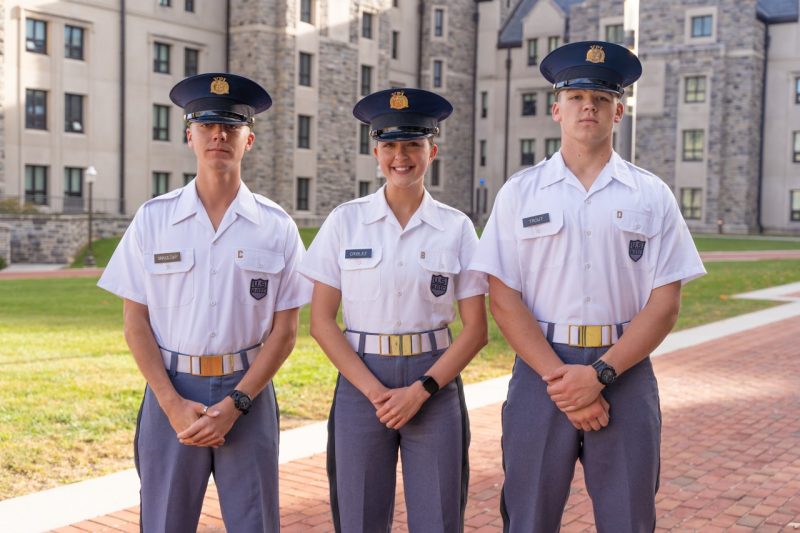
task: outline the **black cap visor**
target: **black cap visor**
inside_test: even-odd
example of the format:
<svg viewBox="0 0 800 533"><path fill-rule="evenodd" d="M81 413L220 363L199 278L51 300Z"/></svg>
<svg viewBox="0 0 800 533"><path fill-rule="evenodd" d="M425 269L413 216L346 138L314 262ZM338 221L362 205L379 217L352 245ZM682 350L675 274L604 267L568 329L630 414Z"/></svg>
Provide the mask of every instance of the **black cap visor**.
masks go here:
<svg viewBox="0 0 800 533"><path fill-rule="evenodd" d="M563 80L554 84L554 90L557 92L564 89L580 89L597 90L612 93L618 96L622 96L624 92L623 87L619 84L612 83L605 80L590 78L578 78L576 79Z"/></svg>
<svg viewBox="0 0 800 533"><path fill-rule="evenodd" d="M379 141L404 141L430 137L440 132L438 127L429 128L414 126L390 126L380 130L370 129L370 136Z"/></svg>
<svg viewBox="0 0 800 533"><path fill-rule="evenodd" d="M254 107L231 99L216 97L208 97L194 100L190 102L186 105L184 119L188 122L222 123L231 124L248 124L253 122L254 118Z"/></svg>

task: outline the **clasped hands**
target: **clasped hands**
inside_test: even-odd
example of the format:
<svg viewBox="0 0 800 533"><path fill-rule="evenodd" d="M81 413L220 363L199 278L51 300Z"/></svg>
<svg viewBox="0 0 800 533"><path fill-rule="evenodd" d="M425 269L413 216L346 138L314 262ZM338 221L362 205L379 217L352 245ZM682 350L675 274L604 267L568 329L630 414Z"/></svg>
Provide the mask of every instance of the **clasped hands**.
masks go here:
<svg viewBox="0 0 800 533"><path fill-rule="evenodd" d="M182 398L164 410L180 443L185 445L217 448L223 445L225 441L225 437L241 414L235 407L231 398L226 396L222 401L210 406Z"/></svg>
<svg viewBox="0 0 800 533"><path fill-rule="evenodd" d="M596 372L590 365L566 364L541 377L547 384L547 393L559 409L564 413L575 428L584 431L597 431L607 426L610 418L610 406L601 393L605 386L598 381Z"/></svg>
<svg viewBox="0 0 800 533"><path fill-rule="evenodd" d="M413 418L425 402L431 395L427 392L419 381L415 381L411 385L392 389L386 388L368 396L368 398L376 410L376 415L380 422L390 429L400 429Z"/></svg>

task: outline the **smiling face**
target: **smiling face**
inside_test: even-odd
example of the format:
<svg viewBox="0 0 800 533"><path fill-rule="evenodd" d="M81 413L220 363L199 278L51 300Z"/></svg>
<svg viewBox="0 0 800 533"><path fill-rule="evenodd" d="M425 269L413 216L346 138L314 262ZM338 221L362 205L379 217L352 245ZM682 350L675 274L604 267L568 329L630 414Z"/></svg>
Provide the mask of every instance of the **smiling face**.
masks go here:
<svg viewBox="0 0 800 533"><path fill-rule="evenodd" d="M424 182L424 176L430 163L435 157L438 152L438 147L425 137L406 141L378 141L373 152L377 160L382 173L386 177L388 186L403 189L418 187L422 189Z"/></svg>
<svg viewBox="0 0 800 533"><path fill-rule="evenodd" d="M614 124L619 123L623 117L624 106L614 94L602 91L579 89L564 89L559 92L552 108L552 119L561 125L562 135L562 140L566 142L573 141L581 144L594 145L611 143Z"/></svg>
<svg viewBox="0 0 800 533"><path fill-rule="evenodd" d="M251 149L255 137L250 127L246 125L239 125L193 122L187 129L187 143L197 156L199 174L203 169L216 172L226 172L240 166L244 153Z"/></svg>

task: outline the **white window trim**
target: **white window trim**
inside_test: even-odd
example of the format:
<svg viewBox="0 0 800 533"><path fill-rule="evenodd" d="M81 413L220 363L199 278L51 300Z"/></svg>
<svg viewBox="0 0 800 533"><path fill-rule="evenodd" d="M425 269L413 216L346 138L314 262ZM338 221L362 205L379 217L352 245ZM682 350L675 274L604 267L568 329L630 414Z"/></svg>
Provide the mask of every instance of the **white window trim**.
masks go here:
<svg viewBox="0 0 800 533"><path fill-rule="evenodd" d="M430 40L439 42L443 41L447 41L449 27L448 20L448 8L446 5L436 4L431 6ZM441 9L443 13L443 29L442 36L435 36L435 13L437 9Z"/></svg>
<svg viewBox="0 0 800 533"><path fill-rule="evenodd" d="M610 17L603 17L599 19L598 40L605 41L606 33L606 28L610 26L618 25L622 24L624 29L624 16L614 16Z"/></svg>
<svg viewBox="0 0 800 533"><path fill-rule="evenodd" d="M705 6L703 7L689 8L685 10L684 38L685 44L707 44L717 42L718 11L716 6ZM691 37L692 23L692 17L706 16L712 15L712 29L711 36L705 37Z"/></svg>

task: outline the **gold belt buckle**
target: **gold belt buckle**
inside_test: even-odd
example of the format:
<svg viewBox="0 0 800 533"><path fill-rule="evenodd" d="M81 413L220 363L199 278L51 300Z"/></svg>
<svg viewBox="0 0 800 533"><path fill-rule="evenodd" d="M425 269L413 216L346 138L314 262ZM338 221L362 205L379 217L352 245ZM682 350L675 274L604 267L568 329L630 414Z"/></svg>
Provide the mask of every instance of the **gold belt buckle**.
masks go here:
<svg viewBox="0 0 800 533"><path fill-rule="evenodd" d="M609 346L610 344L612 330L610 325L592 325L588 326L578 325L569 325L568 336L569 345L579 347L591 347L593 348ZM608 327L608 334L609 344L604 344L603 339L603 330ZM572 332L573 328L577 328L577 343L572 343Z"/></svg>
<svg viewBox="0 0 800 533"><path fill-rule="evenodd" d="M198 356L190 355L190 369L192 375L207 377L217 377L229 374L234 371L234 353L226 354L202 356ZM227 358L229 362L229 371L225 372L224 361ZM194 360L197 360L198 372L194 372Z"/></svg>
<svg viewBox="0 0 800 533"><path fill-rule="evenodd" d="M405 356L418 355L421 351L414 351L413 344L413 338L417 336L419 349L421 349L421 334L387 334L389 335L379 334L379 351L381 356ZM383 338L387 338L387 346L388 350L384 352Z"/></svg>

